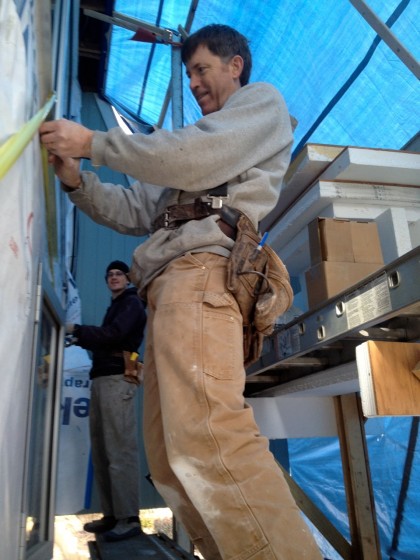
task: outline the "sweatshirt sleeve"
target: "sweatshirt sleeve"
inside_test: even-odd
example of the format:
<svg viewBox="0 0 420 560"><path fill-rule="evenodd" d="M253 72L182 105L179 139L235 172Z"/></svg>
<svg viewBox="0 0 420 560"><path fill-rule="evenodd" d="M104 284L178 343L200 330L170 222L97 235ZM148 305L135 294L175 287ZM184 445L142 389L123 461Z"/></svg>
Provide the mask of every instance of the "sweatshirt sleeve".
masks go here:
<svg viewBox="0 0 420 560"><path fill-rule="evenodd" d="M92 144L92 164L97 165L105 165L115 170L126 173L140 181L193 192L212 188L244 173L251 168L283 151L286 162L290 156L289 150L293 138L289 113L281 95L271 84L259 83L242 87L230 97L222 109L203 117L193 125L173 131L158 130L150 135L141 134L127 135L118 127L106 132L95 132Z"/></svg>
<svg viewBox="0 0 420 560"><path fill-rule="evenodd" d="M97 175L91 172L86 171L82 173L82 183L81 187L68 193L70 200L81 210L97 223L115 230L122 234L138 236L146 235L150 230L150 225L156 214L156 204L163 192L162 188L136 182L129 188L100 181Z"/></svg>

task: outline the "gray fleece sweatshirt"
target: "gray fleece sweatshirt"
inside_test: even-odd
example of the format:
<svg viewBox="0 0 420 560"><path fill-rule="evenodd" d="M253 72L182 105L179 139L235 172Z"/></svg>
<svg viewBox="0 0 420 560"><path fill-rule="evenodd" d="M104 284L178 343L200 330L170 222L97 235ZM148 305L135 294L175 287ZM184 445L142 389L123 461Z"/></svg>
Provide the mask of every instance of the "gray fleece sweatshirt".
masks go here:
<svg viewBox="0 0 420 560"><path fill-rule="evenodd" d="M289 164L293 138L289 113L281 95L271 84L255 83L240 88L227 101L221 110L204 116L194 124L174 131L157 130L150 135L139 134L127 135L118 127L105 132L95 131L92 144L92 163L96 166L104 165L133 177L137 181L129 188L100 182L96 174L83 171L81 188L71 192L69 196L76 206L98 223L124 234L141 236L150 233L152 221L170 205L190 203L199 196L205 200L208 190L227 182L229 197L227 204L245 213L255 225L272 210L279 197L282 180ZM199 220L193 220L175 229L159 229L134 251L130 280L141 290L175 258L187 252L209 251L228 257L234 242L222 233L217 224L219 217L215 215Z"/></svg>

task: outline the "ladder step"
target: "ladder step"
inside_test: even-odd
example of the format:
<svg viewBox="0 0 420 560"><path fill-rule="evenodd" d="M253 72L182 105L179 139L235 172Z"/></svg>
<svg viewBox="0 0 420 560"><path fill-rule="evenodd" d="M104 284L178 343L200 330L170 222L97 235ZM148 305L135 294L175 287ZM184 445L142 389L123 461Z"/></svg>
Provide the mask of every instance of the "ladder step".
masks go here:
<svg viewBox="0 0 420 560"><path fill-rule="evenodd" d="M190 560L194 560L194 556L183 550L170 539L164 535L150 535L143 533L135 537L116 542L107 542L102 535L96 535L96 541L88 542L91 560L150 560L151 556L155 560L177 560L181 559Z"/></svg>

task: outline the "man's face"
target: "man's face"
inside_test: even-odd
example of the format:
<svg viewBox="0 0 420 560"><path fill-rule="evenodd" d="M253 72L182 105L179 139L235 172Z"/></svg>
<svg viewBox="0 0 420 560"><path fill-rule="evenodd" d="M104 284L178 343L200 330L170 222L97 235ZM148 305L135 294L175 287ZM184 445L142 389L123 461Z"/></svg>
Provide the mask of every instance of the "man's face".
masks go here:
<svg viewBox="0 0 420 560"><path fill-rule="evenodd" d="M200 45L186 65L187 74L190 80L190 88L201 109L203 115L205 115L220 110L228 99L236 90L240 88L240 76L243 66L243 60L238 54L225 63L219 56L213 54L206 46Z"/></svg>
<svg viewBox="0 0 420 560"><path fill-rule="evenodd" d="M121 271L117 269L111 269L107 274L107 283L108 287L112 293L112 297L115 297L124 291L127 287L128 283L128 279L126 275Z"/></svg>

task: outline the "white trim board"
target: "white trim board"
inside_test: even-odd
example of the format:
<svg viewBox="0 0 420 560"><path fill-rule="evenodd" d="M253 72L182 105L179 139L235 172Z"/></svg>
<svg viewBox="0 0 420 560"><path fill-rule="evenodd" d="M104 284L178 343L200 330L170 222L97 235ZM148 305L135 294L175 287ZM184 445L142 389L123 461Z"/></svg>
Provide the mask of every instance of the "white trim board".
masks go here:
<svg viewBox="0 0 420 560"><path fill-rule="evenodd" d="M340 146L316 144L307 144L293 161L285 175L277 205L261 222L261 228L264 232L275 223L275 222L296 200L319 176L344 149L344 147Z"/></svg>
<svg viewBox="0 0 420 560"><path fill-rule="evenodd" d="M261 222L261 229L265 231L274 225L279 218L293 205L314 182L318 180L370 182L391 185L399 185L420 186L420 154L414 152L317 144L307 144L292 162L285 176L277 205Z"/></svg>
<svg viewBox="0 0 420 560"><path fill-rule="evenodd" d="M277 224L273 228L270 232L269 242L273 248L283 258L282 250L299 232L302 228L307 226L311 220L321 215L327 207L336 202L340 204L344 211L348 208L356 208L358 215L347 216L348 219L371 219L362 214L367 207L377 208L376 216L390 207L401 207L411 211L420 209L420 189L413 187L406 187L383 185L375 185L364 183L346 183L334 181L318 181L302 197L297 204L293 205Z"/></svg>
<svg viewBox="0 0 420 560"><path fill-rule="evenodd" d="M319 180L361 181L365 182L382 183L391 185L420 186L420 154L411 152L349 147L336 157L336 158L320 176Z"/></svg>
<svg viewBox="0 0 420 560"><path fill-rule="evenodd" d="M337 436L334 402L331 397L296 397L252 398L247 399L248 404L252 407L257 424L262 434L271 439L307 438L312 437L333 437Z"/></svg>

